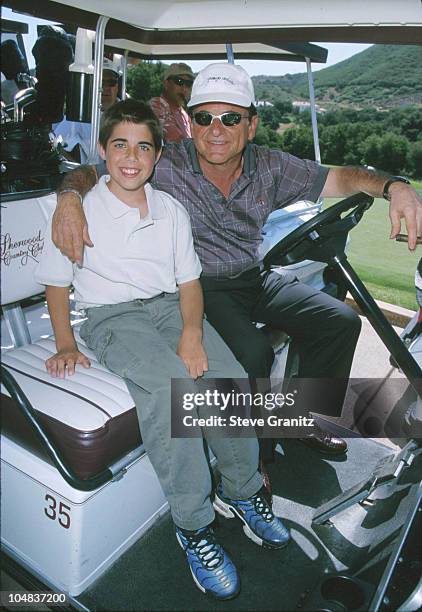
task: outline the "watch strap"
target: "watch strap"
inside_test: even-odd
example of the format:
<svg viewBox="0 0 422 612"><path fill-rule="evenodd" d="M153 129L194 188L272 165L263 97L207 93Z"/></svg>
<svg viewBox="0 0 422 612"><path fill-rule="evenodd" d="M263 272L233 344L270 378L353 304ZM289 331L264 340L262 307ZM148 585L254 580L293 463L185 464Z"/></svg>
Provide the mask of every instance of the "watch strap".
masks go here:
<svg viewBox="0 0 422 612"><path fill-rule="evenodd" d="M388 179L384 185L383 190L383 198L387 200L388 201L390 201L391 197L389 193L389 189L391 185L395 182L401 182L406 184L410 184L410 182L406 177L398 176L393 176Z"/></svg>
<svg viewBox="0 0 422 612"><path fill-rule="evenodd" d="M81 204L83 203L83 198L80 192L75 189L71 188L66 188L62 189L57 192L58 194L59 195L67 193L72 193L79 197Z"/></svg>

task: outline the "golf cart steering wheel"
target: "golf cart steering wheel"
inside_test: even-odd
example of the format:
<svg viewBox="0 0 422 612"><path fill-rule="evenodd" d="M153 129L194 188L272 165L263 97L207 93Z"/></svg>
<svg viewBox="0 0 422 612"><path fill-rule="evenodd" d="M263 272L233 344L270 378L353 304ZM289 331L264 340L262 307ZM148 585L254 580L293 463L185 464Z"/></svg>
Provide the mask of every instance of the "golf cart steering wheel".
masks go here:
<svg viewBox="0 0 422 612"><path fill-rule="evenodd" d="M360 193L340 201L317 215L297 228L291 233L286 236L271 249L265 256L263 262L264 266L267 270L273 266L283 266L297 263L306 259L328 263L335 256L339 256L344 253L348 232L359 223L365 211L369 209L373 202L373 197ZM344 217L340 216L347 211L351 211Z"/></svg>

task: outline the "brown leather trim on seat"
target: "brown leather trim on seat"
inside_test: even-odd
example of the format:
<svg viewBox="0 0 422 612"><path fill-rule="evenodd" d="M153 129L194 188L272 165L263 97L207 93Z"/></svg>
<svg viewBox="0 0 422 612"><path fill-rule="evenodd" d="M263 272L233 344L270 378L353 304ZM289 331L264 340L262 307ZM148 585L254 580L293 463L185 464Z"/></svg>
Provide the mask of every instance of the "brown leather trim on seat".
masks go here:
<svg viewBox="0 0 422 612"><path fill-rule="evenodd" d="M84 478L90 477L103 470L112 463L138 446L142 443L135 406L133 408L109 420L103 427L88 432L71 427L57 420L36 410L40 422L59 450L67 464L79 477ZM1 400L1 417L3 434L45 460L45 455L40 442L14 400L2 393Z"/></svg>

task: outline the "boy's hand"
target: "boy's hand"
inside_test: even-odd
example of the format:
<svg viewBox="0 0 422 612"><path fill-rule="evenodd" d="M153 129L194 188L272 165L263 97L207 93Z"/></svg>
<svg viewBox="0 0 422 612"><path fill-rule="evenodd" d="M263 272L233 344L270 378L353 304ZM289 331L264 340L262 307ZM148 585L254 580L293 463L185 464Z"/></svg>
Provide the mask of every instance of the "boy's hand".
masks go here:
<svg viewBox="0 0 422 612"><path fill-rule="evenodd" d="M182 333L176 352L178 356L182 359L190 375L195 379L203 375L208 369L208 361L206 353L200 340L194 339L188 333Z"/></svg>
<svg viewBox="0 0 422 612"><path fill-rule="evenodd" d="M76 349L64 349L59 351L45 362L47 371L52 377L65 378L66 368L68 376L72 376L75 372L75 366L77 363L83 365L83 367L88 368L91 366L90 360L82 353Z"/></svg>

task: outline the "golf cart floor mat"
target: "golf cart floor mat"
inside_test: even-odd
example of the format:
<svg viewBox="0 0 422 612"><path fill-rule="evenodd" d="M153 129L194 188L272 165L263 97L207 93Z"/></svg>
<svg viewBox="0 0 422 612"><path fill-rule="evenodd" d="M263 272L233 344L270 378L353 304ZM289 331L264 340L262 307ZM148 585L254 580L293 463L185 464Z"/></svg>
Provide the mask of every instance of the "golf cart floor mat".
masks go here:
<svg viewBox="0 0 422 612"><path fill-rule="evenodd" d="M365 506L357 504L337 515L326 525L312 525L312 516L316 508L369 475L380 459L391 454L392 450L370 439L350 439L347 459L326 459L293 439L281 442L282 453L276 453L275 463L268 465L273 488L275 513L282 517L292 531L292 541L284 550L265 550L246 538L238 521L219 518L216 527L217 538L229 553L241 576L241 593L235 600L218 603L202 594L194 585L184 556L175 538L174 526L169 514L161 518L145 536L137 542L100 578L86 591L77 600L91 610L240 610L271 611L314 610L315 590L323 577L339 573L354 576L363 590L364 604L351 609L367 610L368 599L373 596L395 541L406 517L411 493L415 491L421 472L420 465L408 470L394 486L380 486L372 503ZM320 600L318 609L337 610L334 603L322 608Z"/></svg>

